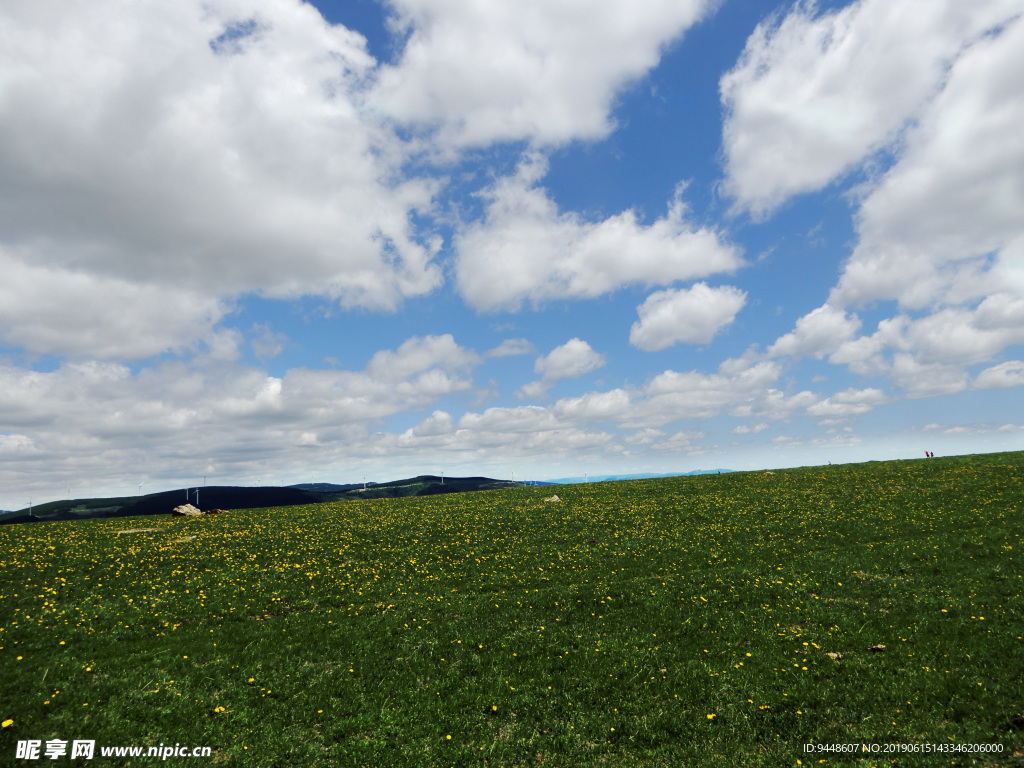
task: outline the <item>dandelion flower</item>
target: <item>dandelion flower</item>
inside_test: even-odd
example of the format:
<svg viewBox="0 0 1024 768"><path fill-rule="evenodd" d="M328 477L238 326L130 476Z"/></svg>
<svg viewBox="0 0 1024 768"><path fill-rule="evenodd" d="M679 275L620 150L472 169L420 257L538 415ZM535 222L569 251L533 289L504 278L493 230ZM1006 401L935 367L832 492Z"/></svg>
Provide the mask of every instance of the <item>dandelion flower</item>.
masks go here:
<svg viewBox="0 0 1024 768"><path fill-rule="evenodd" d="M14 723L14 719L6 719L8 720L4 720L0 726L5 728L10 726Z"/></svg>
<svg viewBox="0 0 1024 768"><path fill-rule="evenodd" d="M713 713L707 715L707 719L712 720L717 716Z"/></svg>

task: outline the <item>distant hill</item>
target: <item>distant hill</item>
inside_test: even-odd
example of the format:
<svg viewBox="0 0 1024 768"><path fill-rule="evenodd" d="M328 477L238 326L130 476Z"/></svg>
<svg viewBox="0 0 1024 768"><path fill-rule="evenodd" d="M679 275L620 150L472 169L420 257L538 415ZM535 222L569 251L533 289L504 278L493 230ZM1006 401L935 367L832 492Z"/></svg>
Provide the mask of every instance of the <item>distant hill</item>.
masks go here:
<svg viewBox="0 0 1024 768"><path fill-rule="evenodd" d="M550 480L547 484L571 484L582 483L586 481L595 482L646 479L725 473L729 473L735 470L721 468L704 469L687 472L679 472L658 474L648 473L612 475L594 475L587 477L573 477Z"/></svg>
<svg viewBox="0 0 1024 768"><path fill-rule="evenodd" d="M174 507L189 502L205 510L217 508L226 510L277 507L371 498L388 498L419 495L428 495L504 488L522 484L482 477L454 478L424 475L413 478L382 483L367 483L364 491L363 483L344 485L326 483L302 484L284 487L212 486L200 488L198 502L195 496L195 489L180 489L138 496L94 499L61 500L33 506L31 515L27 509L0 514L0 524L5 524L170 514Z"/></svg>

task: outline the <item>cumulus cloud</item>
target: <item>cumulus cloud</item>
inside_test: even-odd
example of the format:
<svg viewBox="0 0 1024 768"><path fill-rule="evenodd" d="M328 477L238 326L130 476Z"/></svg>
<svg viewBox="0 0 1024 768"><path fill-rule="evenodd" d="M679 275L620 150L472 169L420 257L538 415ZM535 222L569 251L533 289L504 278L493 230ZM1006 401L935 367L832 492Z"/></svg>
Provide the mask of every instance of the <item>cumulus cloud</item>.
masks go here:
<svg viewBox="0 0 1024 768"><path fill-rule="evenodd" d="M763 216L793 195L819 189L898 138L899 132L943 85L949 65L967 48L1020 13L1019 3L987 0L967 4L954 0L860 0L838 10L820 14L814 1L798 2L788 13L761 23L752 34L737 65L720 80L722 101L727 113L723 136L727 174L726 188L741 208Z"/></svg>
<svg viewBox="0 0 1024 768"><path fill-rule="evenodd" d="M846 341L852 338L861 325L860 320L855 316L849 316L842 310L827 304L816 309L799 319L794 330L779 338L768 350L769 355L813 356L819 359L833 352Z"/></svg>
<svg viewBox="0 0 1024 768"><path fill-rule="evenodd" d="M634 445L653 444L666 426L684 420L712 418L724 412L739 418L757 417L777 420L787 418L822 400L822 396L806 391L788 394L775 387L783 369L774 361L749 358L733 358L723 362L716 373L666 371L654 377L643 386L630 389L619 388L559 399L548 406L531 405L514 408L488 408L486 420L480 415L465 415L458 425L480 428L484 425L501 432L584 428L597 422L605 422L633 432L623 442ZM758 432L766 428L763 422L750 431Z"/></svg>
<svg viewBox="0 0 1024 768"><path fill-rule="evenodd" d="M393 30L409 35L399 61L383 68L369 100L373 107L402 123L434 130L433 146L458 147L524 140L539 145L556 145L576 139L596 139L604 136L614 127L609 115L614 97L624 86L656 65L665 46L704 16L715 4L709 0L656 0L639 4L630 0L522 0L514 4L482 3L466 0L391 0Z"/></svg>
<svg viewBox="0 0 1024 768"><path fill-rule="evenodd" d="M376 353L369 362L366 369L367 373L376 380L396 382L409 379L413 375L427 371L438 370L459 372L467 370L480 363L480 357L474 352L458 345L450 333L438 336L413 337L407 340L395 351L385 350Z"/></svg>
<svg viewBox="0 0 1024 768"><path fill-rule="evenodd" d="M681 342L695 344L707 343L723 328L732 322L746 300L746 293L734 287L728 286L713 288L702 282L688 289L659 291L652 294L637 309L639 320L632 325L630 333L630 343L644 351L657 351Z"/></svg>
<svg viewBox="0 0 1024 768"><path fill-rule="evenodd" d="M0 336L5 344L19 347L32 354L45 354L82 358L134 359L187 350L203 340L210 347L233 342L229 333L214 329L230 307L217 298L184 289L137 283L122 278L28 263L26 249L15 252L0 245Z"/></svg>
<svg viewBox="0 0 1024 768"><path fill-rule="evenodd" d="M976 376L973 383L974 388L981 389L1001 388L1024 385L1024 361L1014 361L1005 362L985 369Z"/></svg>
<svg viewBox="0 0 1024 768"><path fill-rule="evenodd" d="M903 355L901 385L915 390L922 387L912 383L911 371L918 371L926 378L938 370L934 365L959 368L993 360L1006 347L1024 342L1024 300L1005 294L993 294L973 308L949 307L915 318L903 313L880 321L875 332L869 335L855 336L860 321L853 322L842 312L827 305L798 320L796 330L780 338L769 350L770 354L814 355L820 358L827 354L831 363L848 365L853 372L864 375L894 373L896 354ZM909 365L908 356L915 364Z"/></svg>
<svg viewBox="0 0 1024 768"><path fill-rule="evenodd" d="M279 332L274 332L267 324L254 324L252 331L258 334L251 339L250 344L257 359L265 362L276 357L283 351L288 339L287 335Z"/></svg>
<svg viewBox="0 0 1024 768"><path fill-rule="evenodd" d="M618 388L605 392L592 392L581 396L561 399L554 404L552 411L560 418L575 423L588 423L596 421L619 421L629 416L632 398L629 392Z"/></svg>
<svg viewBox="0 0 1024 768"><path fill-rule="evenodd" d="M0 364L0 421L10 433L0 448L33 464L39 477L64 477L60 482L91 474L131 472L170 476L213 461L211 472L237 477L269 462L282 472L302 466L305 455L292 450L313 445L323 449L322 457L357 456L372 440L369 430L393 414L425 409L444 396L472 391L471 371L480 359L447 336L412 337L396 349L378 352L363 371L291 369L281 376L270 376L260 369L230 361L205 360L202 364L170 361L134 372L124 364L109 362L68 362L46 373ZM445 411L436 411L414 430L418 435L438 435L451 430L453 419ZM12 468L0 469L0 480L10 481Z"/></svg>
<svg viewBox="0 0 1024 768"><path fill-rule="evenodd" d="M886 403L888 399L884 392L876 388L857 389L849 388L808 406L807 412L810 416L824 419L823 423L834 423L835 421L866 413L879 405Z"/></svg>
<svg viewBox="0 0 1024 768"><path fill-rule="evenodd" d="M410 432L419 437L430 437L442 435L448 435L453 432L454 424L453 417L449 413L439 410L435 410L431 415L422 421L415 427Z"/></svg>
<svg viewBox="0 0 1024 768"><path fill-rule="evenodd" d="M890 374L895 388L906 390L910 397L918 398L957 393L968 388L970 377L962 366L940 363L925 363L913 354L902 352L893 354Z"/></svg>
<svg viewBox="0 0 1024 768"><path fill-rule="evenodd" d="M745 411L744 416L756 412L764 398L774 391L773 387L781 373L781 368L773 362L763 361L735 366L733 360L726 360L719 368L718 372L709 374L697 371L681 372L669 370L655 376L643 389L643 397L637 401L624 423L628 427L650 427L659 428L681 418L710 418L729 408L736 412Z"/></svg>
<svg viewBox="0 0 1024 768"><path fill-rule="evenodd" d="M546 356L536 359L534 371L543 375L544 379L553 381L568 378L577 377L597 369L605 364L605 357L592 349L588 343L578 338L573 338L553 350Z"/></svg>
<svg viewBox="0 0 1024 768"><path fill-rule="evenodd" d="M554 383L563 379L578 377L604 366L606 362L605 356L593 350L587 342L575 337L564 344L557 347L547 355L535 359L534 372L542 375L542 379L524 385L519 391L521 397L535 398L544 395Z"/></svg>
<svg viewBox="0 0 1024 768"><path fill-rule="evenodd" d="M756 434L762 432L770 426L766 421L751 425L740 425L734 428L731 432L738 435L751 434Z"/></svg>
<svg viewBox="0 0 1024 768"><path fill-rule="evenodd" d="M915 397L957 392L969 386L968 366L995 360L1006 347L1024 342L1024 145L1018 126L1024 119L1024 85L1013 74L1024 66L1024 8L1018 3L989 2L974 4L900 2L884 4L863 0L838 13L812 18L810 6L801 6L784 22L826 43L816 54L809 45L801 53L807 70L825 72L832 90L856 102L871 71L851 66L845 75L833 66L835 57L863 36L862 20L875 19L880 40L905 31L896 21L899 15L919 11L922 17L906 26L935 62L945 61L932 85L920 89L917 105L907 110L898 140L881 137L895 152L894 162L863 189L856 217L857 242L825 304L799 320L794 330L778 339L768 353L823 357L863 375L888 374L896 387ZM899 312L878 322L875 332L859 335L861 322L850 308L895 301ZM762 61L767 71L790 60L781 47L770 47L773 55ZM799 124L789 126L794 146L804 142ZM903 88L903 70L888 62L885 71L901 71L894 93ZM881 56L897 55L887 46Z"/></svg>
<svg viewBox="0 0 1024 768"><path fill-rule="evenodd" d="M487 193L488 205L485 220L465 225L455 238L457 286L468 303L479 310L518 309L525 300L536 304L555 299L577 299L597 297L630 284L661 285L737 269L742 264L737 248L726 243L717 231L687 222L681 187L665 216L648 225L641 224L632 209L598 222L590 222L573 213L562 213L537 183L547 170L546 159L532 154L521 163L515 175L499 179Z"/></svg>
<svg viewBox="0 0 1024 768"><path fill-rule="evenodd" d="M127 357L172 347L191 327L196 338L216 319L218 300L251 291L278 298L315 293L348 305L392 309L405 297L424 294L440 284L440 271L431 261L440 243L416 237L410 216L431 206L435 183L423 179L395 180L403 155L401 144L358 104L376 63L367 53L363 37L343 27L328 25L311 5L273 0L185 0L170 7L100 0L89 4L50 0L25 6L6 4L0 15L0 221L6 245L5 289L32 294L43 269L58 283L84 296L108 291L120 299L124 321L147 329L150 313L168 317L168 331L143 340ZM109 324L105 313L82 313L75 332L102 338ZM107 354L102 342L84 340L78 350ZM38 316L33 324L50 327L56 321ZM158 285L168 298L153 301Z"/></svg>
<svg viewBox="0 0 1024 768"><path fill-rule="evenodd" d="M499 346L487 351L484 356L488 357L497 358L529 354L534 351L533 345L526 339L519 338L517 339L505 339Z"/></svg>
<svg viewBox="0 0 1024 768"><path fill-rule="evenodd" d="M950 69L945 86L907 133L905 150L863 201L858 216L858 243L830 300L839 306L888 299L912 310L943 304L962 304L1003 290L1024 298L1024 185L1024 142L1018 129L1024 117L1024 85L1012 73L1024 66L1024 18L1019 18L965 50Z"/></svg>

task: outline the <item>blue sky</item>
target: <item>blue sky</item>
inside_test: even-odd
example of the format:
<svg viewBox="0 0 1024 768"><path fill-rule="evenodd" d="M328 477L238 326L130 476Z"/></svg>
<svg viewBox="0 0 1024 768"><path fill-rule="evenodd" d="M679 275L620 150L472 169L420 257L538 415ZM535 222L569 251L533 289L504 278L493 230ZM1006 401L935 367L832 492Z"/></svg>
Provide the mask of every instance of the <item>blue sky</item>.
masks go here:
<svg viewBox="0 0 1024 768"><path fill-rule="evenodd" d="M579 475L773 467L1021 449L1024 438L1024 144L1019 137L1024 109L1024 0L871 0L772 4L750 0L544 0L481 4L466 0L408 0L301 3L294 0L185 0L171 5L49 0L0 9L0 509L59 498L179 487L203 476L216 485L381 479L436 472L539 479Z"/></svg>

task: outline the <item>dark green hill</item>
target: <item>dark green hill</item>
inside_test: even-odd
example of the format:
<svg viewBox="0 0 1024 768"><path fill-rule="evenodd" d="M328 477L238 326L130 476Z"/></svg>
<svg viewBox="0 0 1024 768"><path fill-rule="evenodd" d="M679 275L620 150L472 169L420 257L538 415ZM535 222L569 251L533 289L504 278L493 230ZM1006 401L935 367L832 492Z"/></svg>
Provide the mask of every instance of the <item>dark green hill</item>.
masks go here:
<svg viewBox="0 0 1024 768"><path fill-rule="evenodd" d="M290 506L344 500L375 498L389 498L498 489L513 486L511 482L482 477L454 478L425 475L414 478L366 485L365 491L362 484L338 485L328 483L306 484L285 487L213 486L200 488L198 502L195 497L195 489L180 489L139 496L54 501L34 506L31 513L26 509L0 515L0 524L9 523L40 522L169 514L175 507L185 503L192 503L204 510L215 509L230 510Z"/></svg>

